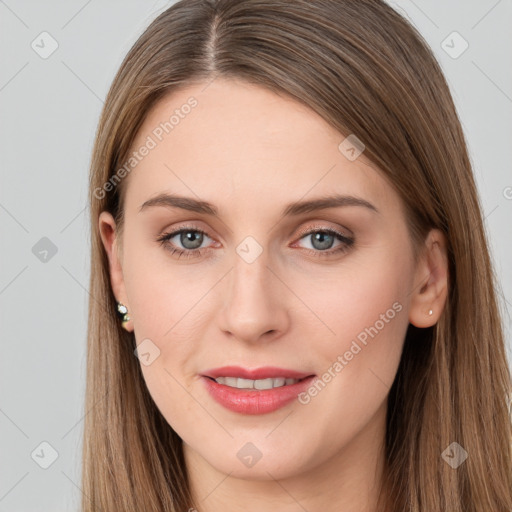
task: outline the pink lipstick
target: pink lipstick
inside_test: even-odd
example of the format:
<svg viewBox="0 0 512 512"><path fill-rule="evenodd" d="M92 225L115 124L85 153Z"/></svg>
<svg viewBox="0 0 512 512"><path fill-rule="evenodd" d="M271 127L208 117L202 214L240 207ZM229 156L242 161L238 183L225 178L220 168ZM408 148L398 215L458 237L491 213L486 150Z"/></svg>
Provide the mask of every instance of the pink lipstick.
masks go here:
<svg viewBox="0 0 512 512"><path fill-rule="evenodd" d="M263 414L272 412L285 406L297 398L298 394L307 389L316 375L275 367L265 367L254 369L250 369L234 366L226 366L208 370L202 373L201 378L212 398L229 410L244 414Z"/></svg>

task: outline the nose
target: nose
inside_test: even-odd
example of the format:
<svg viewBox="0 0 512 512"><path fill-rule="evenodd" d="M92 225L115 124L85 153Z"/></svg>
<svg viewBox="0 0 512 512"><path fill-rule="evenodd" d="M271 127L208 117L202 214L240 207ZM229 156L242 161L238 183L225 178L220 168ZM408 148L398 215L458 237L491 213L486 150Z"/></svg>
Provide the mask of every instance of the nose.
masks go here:
<svg viewBox="0 0 512 512"><path fill-rule="evenodd" d="M287 330L289 323L289 317L287 303L290 293L275 270L268 265L267 253L263 252L252 264L247 262L237 254L234 255L234 267L226 278L225 290L226 298L219 316L219 324L221 329L235 339L251 344L274 340L280 336Z"/></svg>

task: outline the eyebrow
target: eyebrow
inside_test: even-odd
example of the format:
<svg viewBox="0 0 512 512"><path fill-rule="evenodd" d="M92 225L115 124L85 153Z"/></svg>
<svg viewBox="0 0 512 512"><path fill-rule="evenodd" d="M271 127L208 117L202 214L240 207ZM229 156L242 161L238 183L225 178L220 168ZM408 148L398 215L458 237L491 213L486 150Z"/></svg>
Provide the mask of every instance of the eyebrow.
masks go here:
<svg viewBox="0 0 512 512"><path fill-rule="evenodd" d="M361 198L350 195L342 195L336 194L328 196L310 200L294 202L286 206L282 212L282 217L295 216L320 210L339 207L350 206L357 206L366 208L378 214L379 210L371 203ZM199 200L189 197L163 193L156 196L144 202L139 209L139 213L150 207L157 207L178 208L197 213L218 217L218 209L212 204L206 201Z"/></svg>

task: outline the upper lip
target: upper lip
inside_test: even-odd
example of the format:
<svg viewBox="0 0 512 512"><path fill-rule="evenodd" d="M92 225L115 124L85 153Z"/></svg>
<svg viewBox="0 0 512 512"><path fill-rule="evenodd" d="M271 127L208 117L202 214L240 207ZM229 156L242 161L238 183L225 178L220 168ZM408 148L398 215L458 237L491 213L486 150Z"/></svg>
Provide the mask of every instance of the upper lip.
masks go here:
<svg viewBox="0 0 512 512"><path fill-rule="evenodd" d="M237 366L225 366L223 367L209 369L202 373L203 376L209 377L214 379L220 377L235 377L256 380L261 379L282 377L287 378L302 379L314 375L310 373L299 372L294 370L275 367L265 367L250 369Z"/></svg>

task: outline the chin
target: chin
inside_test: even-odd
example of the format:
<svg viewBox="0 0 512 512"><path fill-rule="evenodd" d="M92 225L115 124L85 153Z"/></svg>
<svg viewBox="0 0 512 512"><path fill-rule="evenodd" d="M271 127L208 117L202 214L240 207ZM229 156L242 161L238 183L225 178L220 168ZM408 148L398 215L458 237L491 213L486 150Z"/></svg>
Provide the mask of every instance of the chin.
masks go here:
<svg viewBox="0 0 512 512"><path fill-rule="evenodd" d="M313 462L304 457L306 449L262 440L253 442L245 440L251 436L244 436L244 441L232 440L226 444L218 444L216 449L212 451L212 443L207 447L198 446L189 448L206 461L211 466L221 473L240 479L265 481L286 479L297 475L313 468Z"/></svg>

